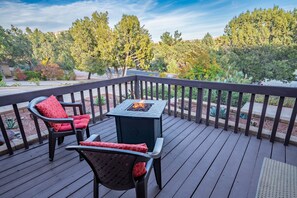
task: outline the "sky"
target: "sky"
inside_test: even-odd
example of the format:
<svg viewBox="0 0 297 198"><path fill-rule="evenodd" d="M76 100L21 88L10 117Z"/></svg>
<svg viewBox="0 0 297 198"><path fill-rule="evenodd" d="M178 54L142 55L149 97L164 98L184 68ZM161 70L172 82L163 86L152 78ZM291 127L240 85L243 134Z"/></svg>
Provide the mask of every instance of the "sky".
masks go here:
<svg viewBox="0 0 297 198"><path fill-rule="evenodd" d="M109 14L109 25L113 28L120 20L123 14L136 15L139 19L141 23L149 32L155 42L159 41L162 34L167 31L173 34L175 30L181 31L183 40L197 39L201 39L208 31L214 38L224 34L224 29L228 22L234 17L248 10L252 11L256 8L271 8L275 5L286 10L292 10L297 7L297 0L202 0L193 0L189 1L181 0L95 0L83 0L85 1L72 0L0 0L0 26L6 28L10 28L11 24L24 30L27 26L33 29L37 28L44 32L54 32L68 30L74 21L82 18L86 16L90 17L94 11L103 12L107 11Z"/></svg>

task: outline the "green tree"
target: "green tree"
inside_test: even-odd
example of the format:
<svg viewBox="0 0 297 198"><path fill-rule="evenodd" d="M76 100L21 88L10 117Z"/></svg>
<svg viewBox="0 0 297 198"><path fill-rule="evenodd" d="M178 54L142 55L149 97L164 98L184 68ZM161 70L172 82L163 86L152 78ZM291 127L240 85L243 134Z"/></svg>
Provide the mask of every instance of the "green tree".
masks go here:
<svg viewBox="0 0 297 198"><path fill-rule="evenodd" d="M14 66L18 64L27 64L32 67L32 47L30 42L28 39L26 34L21 30L14 26L11 26L11 28L6 30L1 27L0 28L0 61L3 62L7 62L10 66Z"/></svg>
<svg viewBox="0 0 297 198"><path fill-rule="evenodd" d="M297 21L296 13L296 9L294 12L286 11L276 6L271 9L256 9L252 12L248 11L239 15L238 17L234 17L228 24L225 29L225 33L228 37L230 41L231 46L239 47L261 45L273 44L280 45L289 45L295 42L296 44L296 19Z"/></svg>
<svg viewBox="0 0 297 198"><path fill-rule="evenodd" d="M219 63L223 65L225 71L228 71L228 66L231 66L231 70L242 72L245 78L252 77L252 82L259 82L265 80L278 80L286 82L294 80L295 77L294 72L297 68L297 45L287 46L277 46L267 45L265 46L259 46L240 48L235 48L231 49L228 53L224 52L220 57Z"/></svg>
<svg viewBox="0 0 297 198"><path fill-rule="evenodd" d="M136 16L128 15L123 15L121 20L115 27L114 33L115 35L115 46L114 51L116 58L117 63L120 68L121 66L122 72L122 76L125 76L128 68L147 69L149 68L149 63L153 56L152 51L152 44L150 35L145 28L140 26L140 22Z"/></svg>
<svg viewBox="0 0 297 198"><path fill-rule="evenodd" d="M177 29L176 32L175 30L173 37L169 32L165 32L161 35L160 40L161 38L161 43L164 44L171 46L175 45L176 44L181 41L182 41L181 35L183 34L181 33L179 33Z"/></svg>
<svg viewBox="0 0 297 198"><path fill-rule="evenodd" d="M215 43L213 39L213 38L210 33L207 33L203 38L202 40L202 44L206 45L208 47L214 47Z"/></svg>
<svg viewBox="0 0 297 198"><path fill-rule="evenodd" d="M73 37L74 43L73 41L73 46L71 48L71 53L76 63L76 68L80 70L89 72L89 77L87 78L90 78L91 73L95 73L97 72L96 65L100 65L99 54L97 50L95 50L97 45L96 39L94 34L93 31L93 23L91 19L87 17L83 18L85 19L76 20L70 29L71 36Z"/></svg>

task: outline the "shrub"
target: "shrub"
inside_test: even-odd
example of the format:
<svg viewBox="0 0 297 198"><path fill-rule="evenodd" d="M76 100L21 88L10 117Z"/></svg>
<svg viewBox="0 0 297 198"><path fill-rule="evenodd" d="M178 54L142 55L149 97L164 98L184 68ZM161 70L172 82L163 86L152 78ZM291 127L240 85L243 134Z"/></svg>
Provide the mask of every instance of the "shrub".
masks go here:
<svg viewBox="0 0 297 198"><path fill-rule="evenodd" d="M17 127L16 120L13 118L6 118L5 121L7 130L8 129L13 129Z"/></svg>
<svg viewBox="0 0 297 198"><path fill-rule="evenodd" d="M73 70L71 71L65 71L63 78L65 80L75 80L76 79L76 75L74 71Z"/></svg>
<svg viewBox="0 0 297 198"><path fill-rule="evenodd" d="M64 71L62 70L58 64L55 64L52 63L48 64L46 66L42 66L41 71L42 76L46 78L47 80L62 79L64 75Z"/></svg>
<svg viewBox="0 0 297 198"><path fill-rule="evenodd" d="M294 98L285 98L283 106L285 107L292 108L293 108L295 100ZM270 105L277 106L279 101L279 97L277 96L269 96L269 100L268 104ZM262 95L256 95L255 102L262 103L264 102L264 96Z"/></svg>
<svg viewBox="0 0 297 198"><path fill-rule="evenodd" d="M15 71L15 80L17 80L22 81L27 79L27 77L25 73L19 68L18 67Z"/></svg>
<svg viewBox="0 0 297 198"><path fill-rule="evenodd" d="M0 81L2 81L2 77L3 79L1 72L0 74Z"/></svg>
<svg viewBox="0 0 297 198"><path fill-rule="evenodd" d="M38 78L32 78L28 81L35 83L38 87L40 84L40 79Z"/></svg>
<svg viewBox="0 0 297 198"><path fill-rule="evenodd" d="M226 117L226 108L220 107L219 116L219 118L225 119ZM216 107L215 106L211 106L210 109L210 116L215 117L216 115Z"/></svg>
<svg viewBox="0 0 297 198"><path fill-rule="evenodd" d="M27 76L27 80L36 79L38 78L39 80L41 77L41 73L36 71L26 71L23 73Z"/></svg>
<svg viewBox="0 0 297 198"><path fill-rule="evenodd" d="M0 87L7 87L7 85L5 81L1 80L0 83Z"/></svg>
<svg viewBox="0 0 297 198"><path fill-rule="evenodd" d="M100 106L101 105L105 105L106 103L106 101L104 97L102 96L100 96L101 102ZM97 97L94 102L95 105L99 105L99 97Z"/></svg>

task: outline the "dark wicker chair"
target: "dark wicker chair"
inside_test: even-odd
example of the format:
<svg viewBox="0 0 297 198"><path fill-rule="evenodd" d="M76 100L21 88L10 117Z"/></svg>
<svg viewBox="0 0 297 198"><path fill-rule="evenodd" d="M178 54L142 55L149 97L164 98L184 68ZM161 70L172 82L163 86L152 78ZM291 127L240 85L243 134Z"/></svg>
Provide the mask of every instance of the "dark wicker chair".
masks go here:
<svg viewBox="0 0 297 198"><path fill-rule="evenodd" d="M119 149L99 147L89 146L67 146L66 149L69 150L75 150L81 154L88 163L92 169L94 173L94 178L93 193L95 198L99 197L99 192L98 188L99 183L108 188L115 190L127 190L135 188L137 198L147 198L147 188L149 176L151 171L152 167L154 167L155 177L160 190L162 189L161 174L161 155L163 144L163 138L158 138L155 145L153 152L143 153ZM140 177L136 178L133 177L133 166L138 162L146 162L146 174ZM100 135L93 135L86 141L100 141Z"/></svg>
<svg viewBox="0 0 297 198"><path fill-rule="evenodd" d="M79 129L75 128L74 121L73 123L73 118L69 117L70 118L49 118L44 116L40 114L35 105L43 101L49 97L42 96L37 98L36 98L31 101L28 106L28 110L32 113L32 115L37 117L44 121L45 125L46 125L48 130L49 146L49 160L53 162L55 149L56 141L58 138L58 145L62 144L64 140L64 137L70 135L76 135L78 145L80 141L83 141L84 132L86 131L87 138L88 137L90 137L89 126L85 127L87 128ZM72 130L60 132L55 132L53 128L50 124L51 123L70 123ZM80 116L84 114L83 110L82 105L81 103L67 103L59 101L62 106L65 107L77 107L79 108ZM82 160L81 156L80 159Z"/></svg>

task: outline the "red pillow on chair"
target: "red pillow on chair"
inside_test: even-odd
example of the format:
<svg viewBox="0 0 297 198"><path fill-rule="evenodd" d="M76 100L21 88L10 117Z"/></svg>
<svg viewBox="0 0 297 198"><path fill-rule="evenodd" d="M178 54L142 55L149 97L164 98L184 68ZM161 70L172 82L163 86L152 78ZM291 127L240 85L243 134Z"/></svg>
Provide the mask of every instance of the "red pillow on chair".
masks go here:
<svg viewBox="0 0 297 198"><path fill-rule="evenodd" d="M145 143L139 144L127 144L119 143L101 142L97 142L83 141L79 143L84 146L94 146L99 147L114 148L118 149L129 150L143 153L147 153L148 149L147 145ZM139 177L145 174L146 173L146 169L145 167L146 163L144 162L140 162L136 163L133 169L133 176L135 177Z"/></svg>
<svg viewBox="0 0 297 198"><path fill-rule="evenodd" d="M68 116L60 103L56 98L56 97L52 95L43 101L37 104L36 103L36 107L41 114L46 117L51 118L67 118ZM61 123L51 123L51 126L55 129L53 130L57 131L60 129L61 125Z"/></svg>

